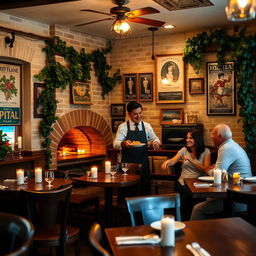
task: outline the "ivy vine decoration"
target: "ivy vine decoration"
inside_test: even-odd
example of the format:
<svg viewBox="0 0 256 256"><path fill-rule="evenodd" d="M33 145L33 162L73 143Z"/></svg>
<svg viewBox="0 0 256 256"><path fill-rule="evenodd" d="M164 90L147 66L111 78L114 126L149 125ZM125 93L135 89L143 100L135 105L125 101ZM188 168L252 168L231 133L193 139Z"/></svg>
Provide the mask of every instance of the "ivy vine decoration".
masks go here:
<svg viewBox="0 0 256 256"><path fill-rule="evenodd" d="M54 40L50 40L46 41L46 46L43 50L46 54L47 65L41 70L39 74L34 76L40 81L44 81L46 87L39 96L37 104L42 106L42 121L40 122L39 131L44 140L42 142L42 146L45 150L46 154L46 169L50 168L51 160L52 159L50 147L51 142L50 135L52 131L52 126L58 118L56 115L57 101L55 98L55 89L60 88L65 89L67 85L71 84L75 81L87 82L91 79L90 73L92 69L91 66L91 62L93 62L95 73L102 88L102 95L103 99L114 87L118 83L120 83L121 79L120 70L117 70L112 77L109 76L109 72L112 67L107 64L106 55L111 52L111 46L109 43L106 49L101 50L97 49L91 53L86 53L83 48L79 53L72 46L67 47L66 42L55 36ZM68 66L64 66L56 60L55 55L61 56L68 62Z"/></svg>
<svg viewBox="0 0 256 256"><path fill-rule="evenodd" d="M203 56L207 47L213 44L217 45L216 55L219 66L226 61L233 61L239 87L237 93L238 105L240 106L239 115L243 123L243 129L247 151L251 156L256 148L256 97L254 76L256 71L256 34L250 35L246 35L246 29L241 29L238 34L229 35L225 29L220 29L213 31L208 34L204 32L199 34L191 39L187 39L184 51L184 61L191 64L198 75L203 60Z"/></svg>

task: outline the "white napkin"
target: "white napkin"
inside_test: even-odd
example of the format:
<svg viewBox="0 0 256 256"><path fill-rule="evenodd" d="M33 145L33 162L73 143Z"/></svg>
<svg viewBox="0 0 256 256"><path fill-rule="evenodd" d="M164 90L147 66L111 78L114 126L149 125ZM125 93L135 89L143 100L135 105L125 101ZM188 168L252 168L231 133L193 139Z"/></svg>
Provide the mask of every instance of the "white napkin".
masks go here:
<svg viewBox="0 0 256 256"><path fill-rule="evenodd" d="M16 182L18 180L14 179L5 179L4 182Z"/></svg>
<svg viewBox="0 0 256 256"><path fill-rule="evenodd" d="M125 245L142 244L156 244L160 242L160 239L158 235L154 235L147 238L146 236L124 236L116 237L116 241L117 245Z"/></svg>
<svg viewBox="0 0 256 256"><path fill-rule="evenodd" d="M193 185L196 187L209 187L213 186L213 184L205 183L196 183L196 181Z"/></svg>

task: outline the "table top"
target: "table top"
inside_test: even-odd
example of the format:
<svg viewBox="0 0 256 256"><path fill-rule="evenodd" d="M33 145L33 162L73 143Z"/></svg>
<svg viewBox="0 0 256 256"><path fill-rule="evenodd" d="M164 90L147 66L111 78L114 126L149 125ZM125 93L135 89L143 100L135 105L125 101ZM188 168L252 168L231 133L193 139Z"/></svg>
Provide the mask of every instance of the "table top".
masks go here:
<svg viewBox="0 0 256 256"><path fill-rule="evenodd" d="M227 191L226 193L227 188L229 188L237 191L256 192L256 183L249 183L241 182L241 184L233 184L230 182L222 182L221 185L208 187L195 187L194 185L195 181L197 183L207 183L205 182L199 181L198 178L187 178L185 179L184 180L185 186L187 187L189 192L191 193L192 197L197 198L213 197L216 198L226 198L227 196Z"/></svg>
<svg viewBox="0 0 256 256"><path fill-rule="evenodd" d="M174 256L191 256L191 254L185 247L187 243L197 242L213 256L215 255L222 256L226 255L239 256L244 255L251 256L255 256L256 228L242 219L240 218L226 218L224 219L216 219L184 222L187 226L182 230L176 232L175 247L161 247L158 245L127 245L118 246L115 242L115 237L120 236L145 235L156 231L149 226L121 227L110 228L104 229L109 243L114 256L124 256L129 255L138 256L136 255L159 256L171 255Z"/></svg>
<svg viewBox="0 0 256 256"><path fill-rule="evenodd" d="M2 190L7 191L13 191L28 190L45 191L49 190L58 189L58 188L72 184L72 180L68 179L55 178L53 182L52 183L53 186L48 187L48 183L43 180L43 182L41 183L35 183L35 179L33 178L29 178L26 184L21 185L17 185L16 181L14 180L12 181L10 180L6 182L4 181L0 181L0 185L7 187Z"/></svg>
<svg viewBox="0 0 256 256"><path fill-rule="evenodd" d="M112 178L110 174L106 174L103 172L98 172L98 176L97 178L93 178L86 176L84 176L73 178L74 181L79 183L86 184L91 186L108 187L124 187L133 185L138 183L140 178L138 175L132 174L125 175L121 174L116 174L114 178Z"/></svg>

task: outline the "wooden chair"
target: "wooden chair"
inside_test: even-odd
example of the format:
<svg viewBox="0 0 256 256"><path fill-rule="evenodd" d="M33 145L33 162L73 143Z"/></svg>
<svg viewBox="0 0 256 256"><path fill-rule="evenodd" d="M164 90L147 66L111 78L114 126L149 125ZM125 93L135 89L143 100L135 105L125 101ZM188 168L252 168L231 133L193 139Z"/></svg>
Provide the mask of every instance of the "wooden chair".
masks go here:
<svg viewBox="0 0 256 256"><path fill-rule="evenodd" d="M110 254L101 244L103 239L102 238L102 233L100 225L98 223L94 223L91 228L89 232L89 240L94 252L94 255L110 256Z"/></svg>
<svg viewBox="0 0 256 256"><path fill-rule="evenodd" d="M80 193L78 187L77 189L75 184L73 184L73 187L70 200L69 202L70 212L70 220L73 225L79 223L81 219L82 211L85 208L93 205L95 210L94 209L96 220L98 220L100 199L100 196L92 194L84 194ZM70 172L66 171L55 170L55 176L59 178L69 179L69 173Z"/></svg>
<svg viewBox="0 0 256 256"><path fill-rule="evenodd" d="M228 206L229 216L236 217L234 216L239 216L241 217L253 225L256 226L256 192L246 192L227 189L228 200L227 202ZM246 205L247 207L248 208L243 211L242 212L237 210L235 204L237 203L241 203Z"/></svg>
<svg viewBox="0 0 256 256"><path fill-rule="evenodd" d="M126 198L126 200L128 211L130 215L131 225L135 227L135 213L141 213L144 225L147 225L155 221L159 221L161 218L165 213L165 209L173 209L175 210L176 220L179 221L181 220L180 209L180 197L178 193L174 193L170 194L166 194L149 196L134 197L130 198Z"/></svg>
<svg viewBox="0 0 256 256"><path fill-rule="evenodd" d="M10 256L14 256L25 255L29 250L31 244L33 240L34 228L30 221L20 216L12 214L4 213L0 213L0 255Z"/></svg>
<svg viewBox="0 0 256 256"><path fill-rule="evenodd" d="M24 200L26 209L26 216L31 220L35 227L35 233L33 245L34 249L43 247L47 247L51 248L56 247L57 255L65 255L66 249L65 251L66 244L74 243L76 251L76 256L80 256L80 232L79 228L70 226L67 225L68 209L68 204L71 193L72 187L71 185L58 190L42 191L21 191L21 198ZM34 252L35 256L37 254Z"/></svg>

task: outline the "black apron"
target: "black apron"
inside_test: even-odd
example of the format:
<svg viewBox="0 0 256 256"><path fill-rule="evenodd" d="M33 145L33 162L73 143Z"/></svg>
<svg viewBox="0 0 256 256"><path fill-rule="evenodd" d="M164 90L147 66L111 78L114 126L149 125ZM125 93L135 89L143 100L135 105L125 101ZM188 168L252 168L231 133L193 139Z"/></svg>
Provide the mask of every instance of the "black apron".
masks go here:
<svg viewBox="0 0 256 256"><path fill-rule="evenodd" d="M127 121L127 135L125 139L126 140L136 141L140 141L141 143L145 143L145 145L141 147L136 147L128 148L126 147L122 149L122 162L138 163L142 164L141 181L141 193L144 194L149 194L150 190L150 168L147 149L147 137L145 127L143 121L142 124L142 131L137 130L133 131L130 128L129 121Z"/></svg>

